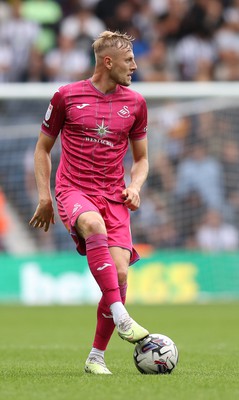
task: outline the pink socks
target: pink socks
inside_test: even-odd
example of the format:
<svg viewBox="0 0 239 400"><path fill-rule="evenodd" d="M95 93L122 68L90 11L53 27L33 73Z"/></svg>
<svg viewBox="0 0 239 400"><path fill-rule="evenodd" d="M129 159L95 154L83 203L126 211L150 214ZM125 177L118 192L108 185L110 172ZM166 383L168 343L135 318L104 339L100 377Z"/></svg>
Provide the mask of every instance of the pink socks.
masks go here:
<svg viewBox="0 0 239 400"><path fill-rule="evenodd" d="M112 334L115 326L109 306L114 303L119 301L125 303L127 287L127 283L119 286L116 267L109 251L108 246L107 236L103 234L95 234L86 239L86 249L88 262L91 272L99 286L102 292L102 297L98 305L97 314L97 323L93 347L101 350L105 350Z"/></svg>
<svg viewBox="0 0 239 400"><path fill-rule="evenodd" d="M101 350L105 350L106 349L115 327L115 326L111 312L109 307L105 304L104 300L104 296L103 295L98 305L97 314L97 323L93 346L94 347ZM121 300L123 304L125 304L127 287L127 283L124 284L119 286L120 290L122 294Z"/></svg>
<svg viewBox="0 0 239 400"><path fill-rule="evenodd" d="M121 298L119 289L117 271L113 260L109 251L108 246L107 236L103 234L95 234L86 239L86 250L88 262L91 272L99 286L102 292L104 299L105 303L108 306L117 301L121 301Z"/></svg>

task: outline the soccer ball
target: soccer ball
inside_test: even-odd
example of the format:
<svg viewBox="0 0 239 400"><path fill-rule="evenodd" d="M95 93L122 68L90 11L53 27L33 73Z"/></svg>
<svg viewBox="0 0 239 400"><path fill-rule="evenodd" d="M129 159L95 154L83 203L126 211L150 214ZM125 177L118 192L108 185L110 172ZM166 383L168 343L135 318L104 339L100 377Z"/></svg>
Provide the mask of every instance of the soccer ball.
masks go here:
<svg viewBox="0 0 239 400"><path fill-rule="evenodd" d="M150 334L144 339L136 344L133 356L135 364L138 370L143 374L167 374L171 373L176 366L178 361L178 351L176 346L174 342L168 337L164 335L160 334Z"/></svg>

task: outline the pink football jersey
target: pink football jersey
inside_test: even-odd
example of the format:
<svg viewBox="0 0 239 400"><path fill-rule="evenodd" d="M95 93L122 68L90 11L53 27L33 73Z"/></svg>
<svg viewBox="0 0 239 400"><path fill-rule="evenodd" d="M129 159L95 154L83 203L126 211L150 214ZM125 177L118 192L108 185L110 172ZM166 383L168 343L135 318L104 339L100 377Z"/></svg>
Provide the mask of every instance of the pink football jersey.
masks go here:
<svg viewBox="0 0 239 400"><path fill-rule="evenodd" d="M51 100L41 127L42 133L55 138L61 131L62 154L56 177L56 194L64 188L71 186L79 189L89 195L101 195L112 200L122 202L122 191L125 187L123 160L128 148L129 139L134 140L140 140L146 137L147 123L147 111L145 99L138 93L119 84L114 92L107 94L103 94L94 87L90 79L60 87Z"/></svg>

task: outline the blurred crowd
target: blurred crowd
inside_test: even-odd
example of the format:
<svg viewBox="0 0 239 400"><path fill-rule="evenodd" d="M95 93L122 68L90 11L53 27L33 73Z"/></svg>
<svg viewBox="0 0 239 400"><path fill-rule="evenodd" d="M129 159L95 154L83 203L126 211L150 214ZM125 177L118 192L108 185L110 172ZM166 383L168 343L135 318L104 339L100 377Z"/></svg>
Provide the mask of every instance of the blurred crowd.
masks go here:
<svg viewBox="0 0 239 400"><path fill-rule="evenodd" d="M210 137L204 138L197 136L191 143L190 135L184 143L182 153L177 160L171 158L169 154L160 151L152 158L148 181L141 196L143 207L132 215L132 229L133 235L139 243L144 243L156 249L185 249L212 252L235 251L239 248L239 147L238 134L234 136L230 131L224 131L224 138L219 138L214 147L210 148ZM218 126L207 131L214 136Z"/></svg>
<svg viewBox="0 0 239 400"><path fill-rule="evenodd" d="M52 0L0 0L0 82L68 82L86 78L91 75L94 64L91 44L101 31L108 29L126 32L134 37L134 52L138 67L134 81L168 82L173 81L235 81L239 79L239 0ZM141 194L143 205L136 213L132 213L132 231L136 244L143 244L153 249L188 249L208 251L236 251L239 247L239 114L237 105L233 103L218 107L215 100L215 109L204 100L176 105L171 100L163 104L158 104L155 119L150 110L149 121L149 135L150 172L148 180ZM19 210L27 209L29 214L23 216L26 225L36 204L36 191L33 168L33 145L29 147L25 139L19 138L17 153L22 139L20 156L12 158L13 172L2 158L9 157L10 147L16 142L2 142L0 149L0 160L8 172L2 174L0 184L0 238L4 236L11 222L6 213L7 200ZM60 222L48 237L37 232L36 243L41 250L66 250L72 246L66 239L66 234ZM4 110L7 119L20 115L25 120L30 107L24 103L23 108ZM131 161L126 158L126 177L129 172ZM53 160L53 169L57 166L59 153ZM0 251L8 251L4 243L0 244ZM19 198L16 197L16 185L19 186ZM24 194L20 192L24 181ZM35 115L31 108L31 119ZM20 177L16 178L16 170Z"/></svg>
<svg viewBox="0 0 239 400"><path fill-rule="evenodd" d="M91 74L93 66L92 41L101 31L108 29L126 32L135 38L134 49L138 70L134 77L135 81L220 81L224 80L233 81L238 80L239 76L238 62L239 58L239 0L92 0L0 0L0 82L67 82L85 78Z"/></svg>

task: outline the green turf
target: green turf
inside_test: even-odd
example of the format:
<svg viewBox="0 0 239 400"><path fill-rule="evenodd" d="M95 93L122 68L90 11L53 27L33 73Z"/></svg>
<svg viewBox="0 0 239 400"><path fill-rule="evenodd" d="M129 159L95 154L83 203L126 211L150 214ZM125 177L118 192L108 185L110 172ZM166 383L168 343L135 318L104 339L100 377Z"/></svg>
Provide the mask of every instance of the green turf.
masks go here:
<svg viewBox="0 0 239 400"><path fill-rule="evenodd" d="M171 337L177 344L180 355L178 366L171 375L141 375L134 366L132 355L134 346L121 340L115 332L106 354L107 367L113 372L112 376L96 376L86 375L83 371L84 362L90 349L94 330L95 306L67 307L38 307L0 306L0 400L56 400L60 399L79 400L112 400L116 399L129 400L173 399L180 400L218 400L223 399L230 400L239 399L239 302L231 304L197 305L132 306L128 307L133 317L148 328L151 333L162 333Z"/></svg>

